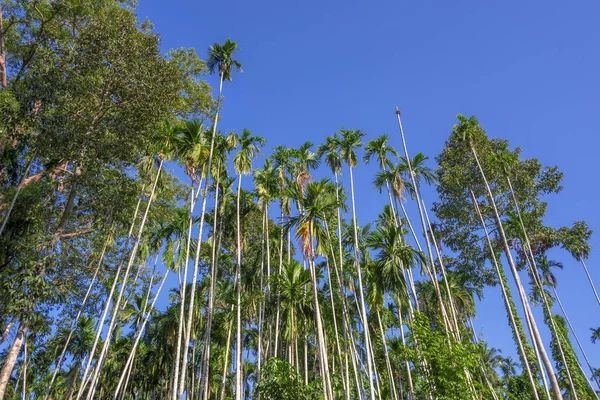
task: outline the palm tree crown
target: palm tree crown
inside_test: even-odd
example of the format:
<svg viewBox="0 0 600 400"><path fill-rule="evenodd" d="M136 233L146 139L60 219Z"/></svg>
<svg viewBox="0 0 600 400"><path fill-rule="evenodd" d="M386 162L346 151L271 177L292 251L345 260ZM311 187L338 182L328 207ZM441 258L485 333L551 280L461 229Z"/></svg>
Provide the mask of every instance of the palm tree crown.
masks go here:
<svg viewBox="0 0 600 400"><path fill-rule="evenodd" d="M210 72L213 73L216 71L223 76L223 80L232 81L232 68L235 67L238 72L242 72L242 67L241 63L233 58L234 51L239 50L237 42L227 39L223 46L216 43L209 47L208 53L207 66Z"/></svg>

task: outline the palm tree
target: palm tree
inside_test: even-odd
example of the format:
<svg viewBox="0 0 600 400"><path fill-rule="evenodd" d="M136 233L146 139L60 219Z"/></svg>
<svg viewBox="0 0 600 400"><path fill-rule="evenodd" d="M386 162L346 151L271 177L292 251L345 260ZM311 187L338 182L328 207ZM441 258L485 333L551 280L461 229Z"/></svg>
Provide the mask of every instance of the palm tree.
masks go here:
<svg viewBox="0 0 600 400"><path fill-rule="evenodd" d="M284 216L289 217L291 213L290 204L290 200L286 193L287 177L290 173L293 150L281 145L275 148L271 156L275 172L277 176L278 182L277 194L279 199L281 214L281 221L284 222ZM279 336L280 314L279 305L276 306L275 335L272 353L274 357L278 357L279 343ZM284 231L282 228L279 240L279 264L278 273L282 274L283 262ZM287 240L288 254L288 264L291 260L291 246L290 233L288 232ZM277 295L277 304L279 301L279 292Z"/></svg>
<svg viewBox="0 0 600 400"><path fill-rule="evenodd" d="M600 327L598 328L590 328L590 329L592 332L591 339L590 337L591 342L595 344L598 339L599 341L600 337Z"/></svg>
<svg viewBox="0 0 600 400"><path fill-rule="evenodd" d="M239 149L234 158L233 162L235 170L238 176L237 200L236 204L237 226L236 232L237 236L237 247L236 251L237 255L236 273L237 283L237 330L236 363L236 400L242 400L243 391L242 378L242 337L241 304L241 290L242 286L241 279L241 267L242 259L240 205L242 176L250 174L252 170L252 161L260 152L260 148L266 144L265 139L259 136L253 136L249 129L244 129L241 135L237 139Z"/></svg>
<svg viewBox="0 0 600 400"><path fill-rule="evenodd" d="M316 169L320 164L320 159L315 153L310 150L312 148L313 144L307 141L301 145L298 149L292 149L292 157L296 159L297 166L295 169L297 173L296 180L299 185L303 187L308 182L312 181L312 177L310 173L310 169Z"/></svg>
<svg viewBox="0 0 600 400"><path fill-rule="evenodd" d="M211 348L212 324L214 309L215 290L217 271L217 251L219 243L218 235L217 223L219 220L220 211L219 204L219 193L220 187L227 179L225 166L228 154L235 146L236 137L233 132L226 137L221 134L217 134L215 145L215 149L216 171L211 172L215 177L214 182L215 202L213 210L213 219L211 255L211 265L209 287L206 323L206 329L204 342L207 344L204 348L201 364L200 384L199 389L205 399L208 395L208 370Z"/></svg>
<svg viewBox="0 0 600 400"><path fill-rule="evenodd" d="M487 179L480 162L475 145L474 134L481 129L476 119L472 117L468 119L460 114L458 117L460 124L456 125L455 129L457 133L470 150L475 160L483 182L486 188L488 200L493 209L495 221L499 231L505 254L515 281L531 332L534 341L545 368L552 387L553 393L557 400L562 400L562 394L553 368L549 358L546 352L526 294L517 271L496 204L495 200Z"/></svg>
<svg viewBox="0 0 600 400"><path fill-rule="evenodd" d="M242 68L241 63L233 58L235 51L239 49L237 43L227 39L222 46L216 43L209 47L208 52L207 67L211 73L218 72L220 78L219 83L219 92L213 120L213 127L211 136L207 166L207 172L210 173L212 166L212 161L219 114L222 98L223 80L231 81L233 68L241 72ZM209 183L207 178L205 185L199 228L198 243L194 263L194 269L192 281L192 292L190 310L193 309L194 296L197 277L203 227L206 208ZM188 359L187 354L192 324L192 313L189 313L186 328L186 338L185 355L182 362L181 376L179 384L175 384L173 399L182 398ZM176 365L175 381L177 381L177 367Z"/></svg>
<svg viewBox="0 0 600 400"><path fill-rule="evenodd" d="M306 288L311 281L309 270L303 268L301 263L293 259L290 263L285 263L281 274L277 275L278 285L280 292L280 304L283 314L284 326L283 333L289 344L288 359L290 364L293 365L295 360L298 356L294 351L298 338L298 320L302 320L309 315L313 308L310 302L311 298L304 295Z"/></svg>
<svg viewBox="0 0 600 400"><path fill-rule="evenodd" d="M367 357L367 367L370 396L371 400L375 400L375 389L373 383L374 372L373 363L373 358L370 352L371 342L367 319L367 310L364 295L362 277L362 272L360 267L358 249L359 245L358 240L358 233L355 202L353 173L353 169L358 163L358 158L354 150L362 146L362 139L366 134L360 130L348 129L341 129L340 154L343 161L348 165L350 177L353 226L354 236L354 265L357 272L359 296L361 309L361 318L365 340L365 346Z"/></svg>
<svg viewBox="0 0 600 400"><path fill-rule="evenodd" d="M327 250L325 246L327 239L325 223L335 212L339 205L333 194L333 187L327 180L308 183L304 188L298 183L290 187L291 197L295 199L301 212L298 216L291 218L287 225L288 230L293 226L297 227L296 234L309 267L315 312L316 329L319 348L319 357L324 396L328 400L333 400L333 393L329 373L327 349L325 339L318 294L319 290L315 267L315 259L318 254L326 254Z"/></svg>
<svg viewBox="0 0 600 400"><path fill-rule="evenodd" d="M182 343L185 325L185 318L184 314L185 306L189 263L192 231L194 220L193 214L197 198L200 192L201 184L209 151L203 134L203 127L199 121L189 121L181 128L176 144L176 151L178 155L183 161L185 173L190 177L191 183L189 213L186 219L187 225L187 238L185 252L183 274L179 269L181 284L180 286L181 296L179 323L174 368L175 366L174 376L175 386L178 381L180 360L182 348ZM179 237L184 235L185 229L179 229ZM194 194L194 185L198 186L198 191ZM195 285L192 285L192 293L195 292ZM195 298L194 293L191 294L191 299ZM177 392L177 385L173 392ZM186 359L187 351L183 358ZM189 308L192 309L193 305Z"/></svg>
<svg viewBox="0 0 600 400"><path fill-rule="evenodd" d="M407 244L404 240L404 234L403 229L395 225L384 224L379 226L370 236L368 241L368 245L378 252L375 258L375 262L373 266L375 270L374 278L374 282L382 288L382 291L386 290L392 293L392 297L396 300L399 311L402 306L401 298L408 298L407 287L403 272L404 268L410 268L424 262L424 255ZM414 387L409 363L406 357L405 362L410 398L414 398ZM404 348L406 348L406 341L402 333L402 343ZM387 346L385 346L386 359L389 365L389 357L387 354ZM385 336L382 329L382 339L385 344ZM400 329L402 329L403 322L400 316ZM391 375L391 366L389 372Z"/></svg>
<svg viewBox="0 0 600 400"><path fill-rule="evenodd" d="M325 158L325 162L329 167L334 176L335 186L335 196L339 206L336 210L336 221L338 245L338 255L339 259L336 262L336 257L330 237L331 255L338 284L342 305L344 336L345 358L345 365L346 399L349 400L350 396L350 381L348 359L348 350L349 341L353 340L352 329L349 316L348 307L345 291L345 285L342 278L344 275L343 267L344 261L344 254L342 242L342 233L341 210L345 205L340 188L338 177L342 171L342 159L340 153L341 138L337 132L332 136L327 136L324 144L319 146L316 153L318 158ZM360 387L358 375L356 353L351 350L352 355L351 359L352 361L357 393L360 392ZM353 344L351 344L349 349L353 349ZM339 263L339 274L337 266Z"/></svg>
<svg viewBox="0 0 600 400"><path fill-rule="evenodd" d="M429 265L428 272L437 294L442 314L443 321L448 331L452 331L450 321L442 297L439 287L433 254L431 248L429 231L425 219L419 187L419 178L411 163L411 159L408 152L399 110L396 106L396 115L404 151L404 156L403 160L406 164L406 170L410 177L419 213L422 228L425 239L428 255ZM413 236L415 236L415 242L419 243L413 230ZM416 160L423 161L424 157L420 157Z"/></svg>

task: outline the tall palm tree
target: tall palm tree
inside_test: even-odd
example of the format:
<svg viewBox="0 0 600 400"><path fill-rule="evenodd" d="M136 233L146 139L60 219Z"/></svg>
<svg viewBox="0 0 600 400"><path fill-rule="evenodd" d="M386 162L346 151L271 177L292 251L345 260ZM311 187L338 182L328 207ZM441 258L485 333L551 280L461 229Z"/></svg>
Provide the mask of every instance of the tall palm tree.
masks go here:
<svg viewBox="0 0 600 400"><path fill-rule="evenodd" d="M480 127L477 121L473 116L469 119L459 114L458 118L460 123L455 129L471 152L474 158L487 192L488 200L492 208L506 257L515 281L528 322L531 328L531 332L550 381L553 393L557 400L562 400L562 394L553 368L545 349L525 291L520 279L511 251L496 204L495 200L486 176L479 159L475 144L474 136Z"/></svg>
<svg viewBox="0 0 600 400"><path fill-rule="evenodd" d="M290 173L292 158L293 154L293 150L281 145L274 148L271 156L278 181L277 193L279 200L281 220L283 222L285 216L289 217L291 215L290 200L286 193L286 187ZM272 354L274 357L278 357L279 343L279 339L280 311L278 305L276 306L275 331ZM284 241L284 230L282 229L280 234L279 243L279 263L278 274L282 274L283 265ZM287 240L288 254L288 264L291 260L291 246L290 233L288 232ZM279 301L279 293L277 293L277 305Z"/></svg>
<svg viewBox="0 0 600 400"><path fill-rule="evenodd" d="M366 134L360 130L350 129L341 129L340 152L342 160L348 165L351 185L351 195L354 241L354 265L357 272L359 296L361 309L361 319L363 327L366 353L369 390L371 400L375 400L375 388L373 384L374 371L373 362L373 357L370 353L371 341L368 326L366 303L364 297L362 274L360 266L358 250L359 246L358 239L358 231L356 215L354 188L353 169L358 163L358 159L355 150L362 146L362 139Z"/></svg>
<svg viewBox="0 0 600 400"><path fill-rule="evenodd" d="M181 275L181 283L180 287L181 295L179 323L174 366L175 367L174 376L175 386L178 382L180 361L184 338L185 322L185 307L188 273L192 235L192 230L194 222L193 214L197 198L199 194L201 186L201 181L206 170L206 163L208 156L209 150L206 145L206 141L203 132L203 127L199 121L188 121L181 129L176 144L176 151L178 156L182 159L184 166L184 170L191 180L190 200L189 213L187 219L187 239L186 243L183 273L179 271ZM180 236L184 236L185 228L180 231ZM198 191L194 193L194 186L198 186ZM193 292L191 298L195 297ZM193 284L192 291L195 289ZM177 392L176 386L174 392Z"/></svg>
<svg viewBox="0 0 600 400"><path fill-rule="evenodd" d="M266 304L271 300L271 250L270 246L271 242L269 235L270 228L269 219L269 206L277 194L278 188L278 181L275 169L273 167L273 159L267 158L262 169L254 171L254 184L256 195L263 211L262 238L262 261L260 291L266 290L266 298L261 303L259 317L259 323L257 365L257 380L260 381L263 358L263 337L264 331L263 327L265 310ZM271 337L272 319L268 323L269 329L269 338ZM266 288L265 286L264 271L266 265Z"/></svg>
<svg viewBox="0 0 600 400"><path fill-rule="evenodd" d="M242 284L241 281L241 270L242 258L240 206L242 176L250 174L252 170L252 161L260 152L260 148L266 144L265 139L259 136L253 136L249 129L244 129L241 135L237 139L239 150L235 155L233 160L233 164L238 177L237 199L236 203L237 227L236 231L237 239L237 246L236 250L237 258L236 270L237 286L237 303L236 301L237 313L236 366L236 400L242 400L243 390L242 377L243 379L242 362L242 338L241 293Z"/></svg>
<svg viewBox="0 0 600 400"><path fill-rule="evenodd" d="M232 80L232 72L234 68L241 72L242 68L241 63L233 58L234 54L239 48L236 42L227 39L223 46L216 43L209 47L208 52L207 67L211 73L219 72L219 91L213 119L213 126L210 143L208 160L206 169L209 174L212 169L212 160L222 98L223 82ZM208 194L209 180L207 176L204 190L201 214L199 225L198 245L196 251L194 263L194 269L192 281L192 290L190 310L193 309L194 296L198 272L199 260L202 237ZM181 377L178 383L175 384L173 399L182 398L188 359L187 354L192 324L192 313L189 313L186 325L186 346L184 346L185 354L182 361ZM175 374L175 381L177 381L177 371Z"/></svg>
<svg viewBox="0 0 600 400"><path fill-rule="evenodd" d="M401 299L408 297L407 285L402 271L406 268L410 268L424 262L424 255L410 246L406 244L403 237L404 233L402 229L396 225L384 224L379 226L370 236L367 245L378 252L373 265L375 270L374 277L374 283L378 284L382 289L391 293L391 297L396 300L398 309L402 307ZM409 386L409 395L411 399L414 398L414 386L412 378L410 366L407 358L405 358L406 373ZM402 334L402 344L406 349L406 344L404 336ZM400 318L400 329L402 329L403 322ZM386 358L389 358L385 347ZM385 342L385 335L383 339Z"/></svg>
<svg viewBox="0 0 600 400"><path fill-rule="evenodd" d="M218 133L215 139L215 152L214 157L216 162L214 162L215 170L211 172L214 177L214 192L215 200L212 217L213 221L211 248L211 264L206 322L206 328L204 341L205 345L201 360L199 393L206 399L208 395L209 366L213 320L216 278L217 274L217 255L219 244L217 224L219 220L220 212L219 195L222 184L226 182L227 176L226 165L228 153L234 149L236 138L234 133L229 134L227 137Z"/></svg>
<svg viewBox="0 0 600 400"><path fill-rule="evenodd" d="M319 348L319 358L324 395L327 400L333 400L333 395L328 364L328 357L319 301L319 290L315 266L315 259L318 254L326 254L327 250L325 244L327 239L325 223L335 212L338 207L338 202L333 195L334 191L332 186L327 180L309 183L304 187L297 183L289 188L293 198L297 201L301 211L299 215L291 218L287 225L288 230L293 226L297 227L296 234L309 267L315 312L316 329Z"/></svg>
<svg viewBox="0 0 600 400"><path fill-rule="evenodd" d="M410 177L419 213L422 228L425 239L428 255L429 264L427 270L436 291L442 314L443 321L448 331L452 332L452 327L442 297L438 282L433 253L431 249L430 237L425 218L420 193L417 173L411 163L412 160L409 155L401 120L399 109L396 106L396 113L398 125L404 151L404 156L403 160L406 164L406 170ZM416 236L413 231L414 239L418 242ZM420 156L417 160L424 160Z"/></svg>
<svg viewBox="0 0 600 400"><path fill-rule="evenodd" d="M351 361L352 361L357 394L360 390L360 387L358 375L356 353L352 351L353 345L348 343L353 339L352 330L345 291L345 284L343 280L344 272L343 268L344 260L344 253L342 241L342 230L341 211L343 206L345 209L345 201L342 197L343 193L340 193L340 187L338 179L342 172L342 158L340 152L341 139L339 133L336 132L333 136L327 136L324 143L317 148L316 154L319 159L324 158L325 162L329 167L334 177L336 202L338 202L338 206L336 210L336 228L338 247L337 260L330 238L331 255L336 276L342 304L342 312L344 333L345 363L344 368L345 372L346 392L346 399L349 400L350 396L350 381L348 359L348 352L352 354Z"/></svg>

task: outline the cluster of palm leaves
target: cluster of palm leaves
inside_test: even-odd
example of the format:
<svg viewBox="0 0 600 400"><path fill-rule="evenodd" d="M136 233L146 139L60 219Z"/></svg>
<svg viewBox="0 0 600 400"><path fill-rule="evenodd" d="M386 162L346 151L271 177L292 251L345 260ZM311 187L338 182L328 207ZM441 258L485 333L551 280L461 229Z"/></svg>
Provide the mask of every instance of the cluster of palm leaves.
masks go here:
<svg viewBox="0 0 600 400"><path fill-rule="evenodd" d="M409 156L399 110L395 110L403 152L396 152L385 134L368 142L360 129L340 129L317 146L307 142L297 148L275 147L260 169L252 165L267 142L245 128L241 134L218 131L223 86L242 65L233 57L238 45L231 41L210 47L207 66L219 76L219 90L211 125L196 121L169 121L160 126L161 138L152 154L142 158L138 172L144 183L124 247L126 256L108 281L98 282L106 248L113 245L109 234L79 311L38 350L32 348L39 342L20 329L5 356L4 369L11 367L0 398L19 397L82 399L218 399L279 398L370 399L502 399L522 392L527 399L598 399L589 372L579 362L568 337L575 334L569 321L552 313L554 300L562 307L551 268L561 266L535 254L520 214L516 220L535 293L527 295L508 239L483 167L478 158L475 120L461 117L455 131L477 165L488 196L473 199L473 213L480 217L505 305L521 363L502 357L478 337L473 326L476 299L483 294L470 275L452 269L443 250L444 239L429 216L421 188L437 180L424 155ZM357 217L354 174L360 163L376 162L379 170L372 182L387 201L375 222L361 224ZM169 166L180 166L189 180L186 203L173 209L156 224L151 211L166 184ZM514 306L497 248L500 242L517 288L529 336L522 336L523 323ZM543 307L545 319L557 339L551 345L552 355L548 356L530 305L535 301ZM103 301L90 311L88 295L101 284ZM491 236L481 210L495 217L497 236ZM313 178L323 161L329 177ZM406 209L409 204L417 209L418 221L412 221ZM551 357L562 365L558 378ZM252 175L252 190L245 189L248 175ZM600 337L596 328L591 340Z"/></svg>

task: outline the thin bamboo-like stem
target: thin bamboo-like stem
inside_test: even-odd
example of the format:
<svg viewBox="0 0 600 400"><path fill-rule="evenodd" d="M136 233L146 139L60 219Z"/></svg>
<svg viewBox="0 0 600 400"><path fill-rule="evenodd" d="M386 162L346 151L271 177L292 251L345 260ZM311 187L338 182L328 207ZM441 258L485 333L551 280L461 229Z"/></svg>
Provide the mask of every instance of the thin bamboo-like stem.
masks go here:
<svg viewBox="0 0 600 400"><path fill-rule="evenodd" d="M523 362L523 366L526 370L527 374L535 400L539 400L539 396L537 391L537 387L534 379L521 337L512 309L500 269L500 266L496 257L494 249L482 214L480 210L479 205L475 197L474 193L470 190L471 197L477 214L480 220L486 239L497 275L509 317Z"/></svg>
<svg viewBox="0 0 600 400"><path fill-rule="evenodd" d="M557 400L563 400L561 390L552 365L546 352L534 317L532 313L528 298L520 279L503 226L496 204L495 200L487 179L480 162L474 145L471 141L469 145L474 157L486 190L488 199L494 213L495 221L499 231L504 251L519 293L525 314L527 315L533 341L536 345L538 349L538 353L541 358L552 387L552 391Z"/></svg>
<svg viewBox="0 0 600 400"><path fill-rule="evenodd" d="M85 295L83 299L79 310L75 318L72 322L70 331L57 362L51 379L46 389L46 393L43 400L48 400L54 383L58 373L59 372L71 339L75 331L77 323L81 316L94 284L95 284L98 273L101 267L108 244L110 242L111 234L109 233L106 240L100 255L98 263Z"/></svg>
<svg viewBox="0 0 600 400"><path fill-rule="evenodd" d="M135 356L136 351L139 341L143 334L146 325L157 300L170 271L171 270L167 269L155 296L153 300L147 313L146 313L141 326L136 336L128 357L125 367L121 375L118 383L112 400L116 400L121 387L125 379L126 374L129 368L132 364ZM149 286L149 291L151 290L151 286Z"/></svg>
<svg viewBox="0 0 600 400"><path fill-rule="evenodd" d="M580 341L572 325L558 294L556 287L553 284L552 287L553 291L562 313L574 337L590 371L598 386L600 389L600 378L594 372L594 370ZM588 378L586 374L582 370L582 372L596 397L598 399L596 392ZM567 340L569 338L564 338Z"/></svg>
<svg viewBox="0 0 600 400"><path fill-rule="evenodd" d="M164 160L161 158L155 180L153 184L149 199L138 232L137 237L131 252L119 294L113 308L113 313L105 341L101 352L97 362L94 374L92 378L90 388L87 397L88 400L90 400L94 398L96 387L100 372L111 341L113 330L116 324L116 318L119 311L121 301L123 297L131 269L136 258L138 249L140 244L150 207L153 201L153 200L160 175L163 166ZM78 400L83 392L85 383L84 381L78 395Z"/></svg>

